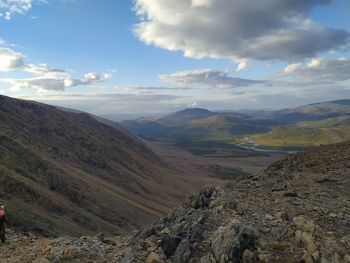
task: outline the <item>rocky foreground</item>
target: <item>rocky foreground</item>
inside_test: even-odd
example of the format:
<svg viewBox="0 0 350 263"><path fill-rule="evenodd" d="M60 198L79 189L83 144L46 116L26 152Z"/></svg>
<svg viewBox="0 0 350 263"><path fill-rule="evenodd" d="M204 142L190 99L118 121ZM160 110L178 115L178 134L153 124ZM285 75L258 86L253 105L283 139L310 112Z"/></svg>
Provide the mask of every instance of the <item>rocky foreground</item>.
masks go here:
<svg viewBox="0 0 350 263"><path fill-rule="evenodd" d="M8 244L0 246L1 262L146 262L150 263L173 262L199 262L203 263L246 262L303 262L307 263L318 262L350 262L350 142L314 148L306 152L294 154L283 160L276 163L261 173L242 180L233 181L223 186L208 186L197 195L193 195L166 217L139 231L135 231L123 236L105 237L101 234L94 237L71 238L73 237L48 238L38 237L31 234L22 234L9 231Z"/></svg>

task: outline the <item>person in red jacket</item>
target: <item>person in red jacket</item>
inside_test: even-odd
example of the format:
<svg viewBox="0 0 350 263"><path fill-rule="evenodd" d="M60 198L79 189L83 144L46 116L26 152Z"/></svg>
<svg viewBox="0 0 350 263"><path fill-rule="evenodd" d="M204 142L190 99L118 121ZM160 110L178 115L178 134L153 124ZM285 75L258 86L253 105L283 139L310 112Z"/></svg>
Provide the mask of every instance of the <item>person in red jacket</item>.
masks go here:
<svg viewBox="0 0 350 263"><path fill-rule="evenodd" d="M0 238L2 243L5 243L5 222L6 224L8 223L7 220L5 211L5 207L4 206L0 206Z"/></svg>

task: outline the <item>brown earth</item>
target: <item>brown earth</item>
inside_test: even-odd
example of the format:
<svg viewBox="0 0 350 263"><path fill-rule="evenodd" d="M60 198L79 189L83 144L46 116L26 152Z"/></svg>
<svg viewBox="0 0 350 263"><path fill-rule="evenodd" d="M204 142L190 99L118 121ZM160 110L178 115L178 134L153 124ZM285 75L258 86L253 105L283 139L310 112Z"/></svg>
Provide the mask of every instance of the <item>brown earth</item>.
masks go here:
<svg viewBox="0 0 350 263"><path fill-rule="evenodd" d="M46 239L30 235L24 236L20 233L9 232L9 243L0 247L0 252L5 262L142 262L154 263L171 262L181 263L186 262L219 263L231 262L236 263L245 262L303 262L307 263L320 262L350 262L350 142L312 148L304 152L294 154L269 166L266 170L250 177L230 182L222 186L207 186L197 195L190 196L184 203L167 216L140 230L114 237L104 238L102 234L93 237Z"/></svg>

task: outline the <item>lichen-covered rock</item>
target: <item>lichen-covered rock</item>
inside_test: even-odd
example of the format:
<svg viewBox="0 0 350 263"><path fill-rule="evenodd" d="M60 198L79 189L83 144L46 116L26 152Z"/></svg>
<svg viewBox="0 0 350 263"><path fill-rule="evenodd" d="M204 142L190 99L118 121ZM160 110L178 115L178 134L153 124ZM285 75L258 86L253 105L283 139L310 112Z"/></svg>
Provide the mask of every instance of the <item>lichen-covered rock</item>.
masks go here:
<svg viewBox="0 0 350 263"><path fill-rule="evenodd" d="M211 201L213 201L218 193L220 192L221 188L216 186L206 186L198 195L194 195L190 197L185 201L185 205L186 205L195 209L205 209L209 207Z"/></svg>
<svg viewBox="0 0 350 263"><path fill-rule="evenodd" d="M258 235L256 230L249 225L245 225L240 222L234 219L229 226L223 227L219 227L217 231L213 234L213 238L211 247L214 256L218 262L222 263L231 261L235 263L241 262L243 253L247 249L256 250L256 240Z"/></svg>
<svg viewBox="0 0 350 263"><path fill-rule="evenodd" d="M190 241L187 239L183 239L178 246L174 254L172 262L177 263L187 263L189 260L191 253L190 245Z"/></svg>

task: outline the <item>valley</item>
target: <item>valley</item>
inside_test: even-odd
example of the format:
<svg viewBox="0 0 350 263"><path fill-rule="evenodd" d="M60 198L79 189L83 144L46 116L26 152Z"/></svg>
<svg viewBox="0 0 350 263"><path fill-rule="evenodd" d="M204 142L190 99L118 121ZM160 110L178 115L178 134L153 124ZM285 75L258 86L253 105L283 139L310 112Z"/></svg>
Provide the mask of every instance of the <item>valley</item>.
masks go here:
<svg viewBox="0 0 350 263"><path fill-rule="evenodd" d="M0 96L0 202L6 205L12 228L6 230L8 241L5 246L0 246L0 252L4 258L24 262L81 262L82 258L91 262L190 262L220 262L222 254L234 262L247 262L249 258L263 262L286 262L287 258L295 260L330 260L338 257L343 260L348 259L349 237L343 234L348 231L349 189L349 142L305 149L306 144L287 144L289 129L301 128L306 137L305 127L320 129L336 129L347 125L348 117L342 112L335 116L294 122L286 128L284 123L281 127L272 126L279 122L262 116L257 119L232 112L225 122L232 119L239 128L240 121L248 123L228 136L227 125L214 129L221 117L212 119L214 113L200 109L189 109L162 119L162 125L167 125L167 132L157 129L158 138L139 138L116 123L93 115L38 103ZM282 137L274 137L279 145L265 143L257 146L253 139L260 139L273 133L277 129L288 129ZM193 123L201 127L189 128ZM209 134L219 134L215 138ZM152 128L148 133L154 135Z"/></svg>
<svg viewBox="0 0 350 263"><path fill-rule="evenodd" d="M168 141L197 155L204 155L209 156L218 155L218 149L227 149L235 156L248 153L234 147L232 144L263 149L291 152L301 150L307 147L340 142L350 140L350 124L349 120L350 112L350 100L341 100L312 104L290 109L275 111L263 111L259 114L255 112L250 116L246 113L234 112L213 112L205 109L191 108L160 117L150 118L150 117L120 122L124 127L133 133L145 139L153 141ZM258 154L254 152L250 155Z"/></svg>
<svg viewBox="0 0 350 263"><path fill-rule="evenodd" d="M219 153L215 154L201 154L205 151L210 151L207 149L199 148L200 154L197 152L192 152L185 148L180 147L168 142L155 142L154 141L148 144L148 146L153 149L155 153L162 157L166 162L171 163L185 174L200 174L208 176L211 178L218 178L224 180L229 180L247 176L263 170L270 164L285 157L286 153L257 153L253 151L237 149L234 147L235 151L229 150L226 148L220 148L216 146L211 150Z"/></svg>

